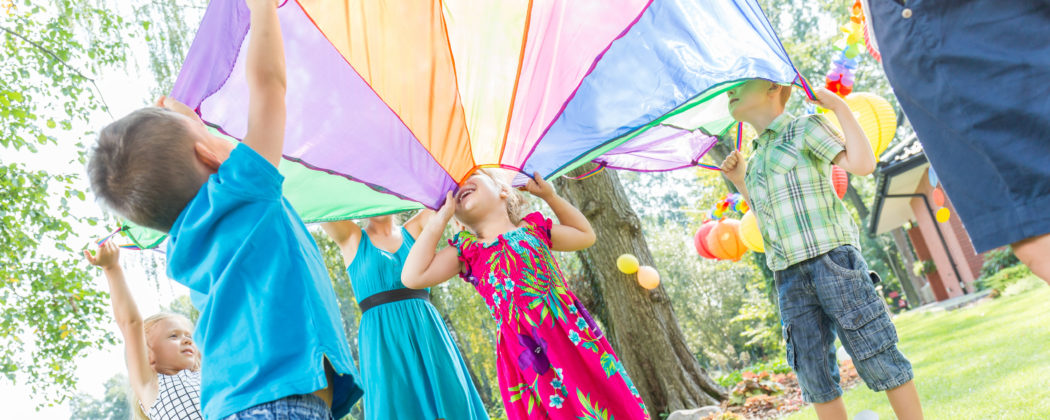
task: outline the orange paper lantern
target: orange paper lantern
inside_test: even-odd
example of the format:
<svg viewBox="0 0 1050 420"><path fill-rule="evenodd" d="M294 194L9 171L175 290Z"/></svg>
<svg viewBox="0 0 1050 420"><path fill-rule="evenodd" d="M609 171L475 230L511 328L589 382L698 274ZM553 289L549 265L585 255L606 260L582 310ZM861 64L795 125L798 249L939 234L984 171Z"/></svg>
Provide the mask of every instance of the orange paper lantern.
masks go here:
<svg viewBox="0 0 1050 420"><path fill-rule="evenodd" d="M831 176L832 181L836 194L840 199L844 198L848 188L849 183L848 179L848 175L844 169L836 165L832 165L831 168L832 171Z"/></svg>
<svg viewBox="0 0 1050 420"><path fill-rule="evenodd" d="M708 250L715 256L722 259L727 259L735 261L739 261L742 255L748 250L739 237L739 229L740 221L733 219L725 219L718 222L711 230L707 237L706 245Z"/></svg>
<svg viewBox="0 0 1050 420"><path fill-rule="evenodd" d="M707 246L707 237L711 230L718 222L714 220L705 221L698 230L694 238L694 245L697 252L701 257L709 259L719 259L711 253Z"/></svg>

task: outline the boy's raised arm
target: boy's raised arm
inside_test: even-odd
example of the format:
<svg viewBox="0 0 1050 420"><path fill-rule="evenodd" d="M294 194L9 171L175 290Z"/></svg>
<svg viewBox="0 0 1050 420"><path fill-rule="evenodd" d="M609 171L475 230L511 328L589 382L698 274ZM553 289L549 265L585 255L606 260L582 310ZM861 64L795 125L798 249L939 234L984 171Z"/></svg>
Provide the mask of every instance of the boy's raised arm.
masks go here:
<svg viewBox="0 0 1050 420"><path fill-rule="evenodd" d="M850 173L860 176L866 176L874 172L876 165L876 160L869 141L856 118L843 99L834 93L825 88L821 88L815 91L816 100L805 99L806 101L826 108L834 112L842 129L845 140L845 150L837 155L832 162Z"/></svg>
<svg viewBox="0 0 1050 420"><path fill-rule="evenodd" d="M286 88L286 74L282 35L277 14L278 0L245 0L251 13L250 24L251 32L247 55L246 76L249 89L249 111L247 132L243 142L274 165L278 165L282 154L286 120L285 98Z"/></svg>

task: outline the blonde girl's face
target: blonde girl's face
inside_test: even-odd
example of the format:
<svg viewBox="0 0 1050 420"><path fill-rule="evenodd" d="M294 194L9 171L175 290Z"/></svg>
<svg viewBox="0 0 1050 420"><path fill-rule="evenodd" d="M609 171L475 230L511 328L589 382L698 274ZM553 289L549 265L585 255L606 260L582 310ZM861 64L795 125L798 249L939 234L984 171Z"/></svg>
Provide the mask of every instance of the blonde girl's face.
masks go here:
<svg viewBox="0 0 1050 420"><path fill-rule="evenodd" d="M192 327L188 321L181 317L167 317L156 322L147 332L147 340L150 353L151 365L157 373L173 374L186 369L194 369L198 367L199 361L199 353L192 337Z"/></svg>
<svg viewBox="0 0 1050 420"><path fill-rule="evenodd" d="M454 197L456 201L455 217L468 226L480 219L489 212L497 211L506 214L506 205L505 200L508 193L506 189L486 174L474 174L459 188Z"/></svg>

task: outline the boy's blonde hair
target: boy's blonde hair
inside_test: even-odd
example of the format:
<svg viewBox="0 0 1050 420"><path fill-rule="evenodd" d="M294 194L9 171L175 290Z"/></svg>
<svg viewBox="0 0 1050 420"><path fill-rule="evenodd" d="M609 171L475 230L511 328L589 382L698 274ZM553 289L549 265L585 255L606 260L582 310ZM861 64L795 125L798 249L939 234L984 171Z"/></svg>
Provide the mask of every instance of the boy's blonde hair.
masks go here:
<svg viewBox="0 0 1050 420"><path fill-rule="evenodd" d="M161 312L148 317L143 320L143 328L144 334L147 338L147 347L148 345L148 337L149 331L157 325L162 320L175 318L184 320L192 326L193 324L188 318L183 315L169 312ZM144 411L141 402L129 384L128 391L128 400L132 414L132 420L150 420L148 416ZM201 355L198 350L196 357L196 364L191 370L196 371L200 371L201 361Z"/></svg>

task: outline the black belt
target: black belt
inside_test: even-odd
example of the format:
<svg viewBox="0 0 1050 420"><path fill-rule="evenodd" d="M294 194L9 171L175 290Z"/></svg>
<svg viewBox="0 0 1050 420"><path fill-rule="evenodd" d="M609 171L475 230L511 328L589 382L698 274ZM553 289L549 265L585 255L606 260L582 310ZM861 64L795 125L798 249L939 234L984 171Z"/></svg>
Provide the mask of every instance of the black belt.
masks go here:
<svg viewBox="0 0 1050 420"><path fill-rule="evenodd" d="M430 295L427 290L417 289L411 289L403 288L376 293L359 302L359 306L362 314L374 307L380 305L393 302L411 299L422 299L430 302Z"/></svg>

